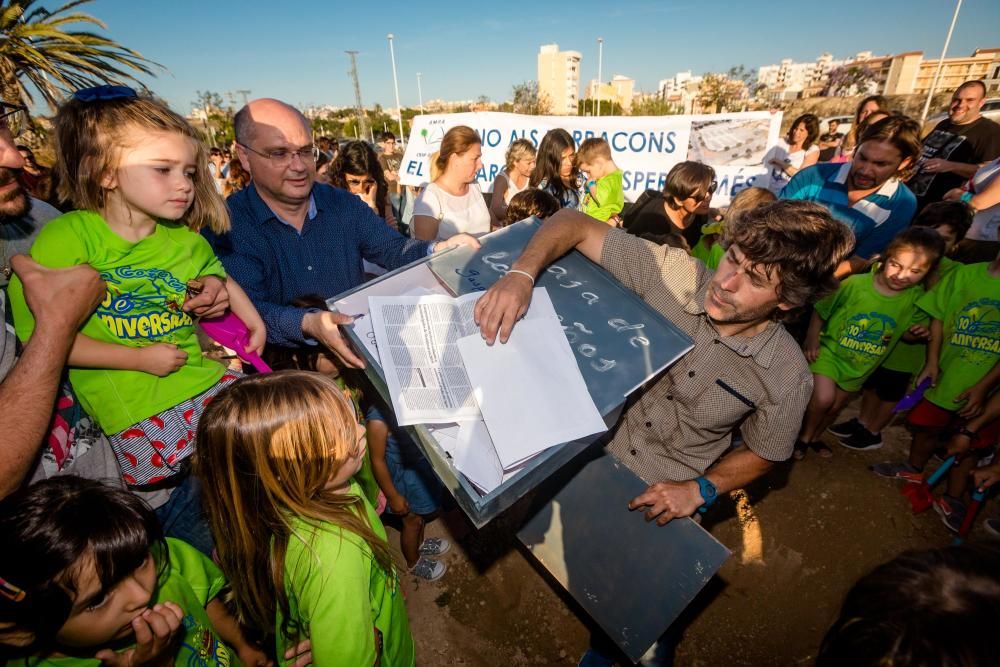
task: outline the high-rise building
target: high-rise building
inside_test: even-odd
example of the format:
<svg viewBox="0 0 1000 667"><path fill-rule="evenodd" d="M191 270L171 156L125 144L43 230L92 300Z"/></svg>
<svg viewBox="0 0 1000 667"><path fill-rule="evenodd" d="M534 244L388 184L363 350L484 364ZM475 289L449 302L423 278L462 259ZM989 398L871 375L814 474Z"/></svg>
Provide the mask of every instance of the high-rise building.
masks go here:
<svg viewBox="0 0 1000 667"><path fill-rule="evenodd" d="M576 115L578 111L581 53L574 51L560 51L557 44L542 45L538 57L538 94L545 97L551 105L551 113L558 115Z"/></svg>

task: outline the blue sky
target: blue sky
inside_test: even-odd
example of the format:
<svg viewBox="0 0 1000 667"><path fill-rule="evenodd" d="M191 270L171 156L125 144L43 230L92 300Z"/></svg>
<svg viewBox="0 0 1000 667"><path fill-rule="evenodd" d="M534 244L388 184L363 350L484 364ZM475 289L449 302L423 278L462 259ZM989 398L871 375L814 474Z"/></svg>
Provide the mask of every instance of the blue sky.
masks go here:
<svg viewBox="0 0 1000 667"><path fill-rule="evenodd" d="M825 50L841 58L866 49L881 55L921 49L928 59L939 54L955 3L950 0L844 0L799 2L706 0L530 2L515 0L487 3L433 2L325 2L309 0L98 0L81 8L108 23L108 35L168 68L148 85L180 111L187 112L199 89L223 93L248 88L252 97L275 96L295 104L353 104L347 49L359 51L358 66L364 104L394 105L391 67L386 33L394 32L401 101L405 107L418 104L416 72L422 72L423 99L473 99L483 94L497 100L509 99L512 84L535 78L538 46L552 42L582 53L583 82L597 76L597 37L605 39L603 66L605 79L618 72L636 79L638 89L653 91L658 81L686 68L697 74L743 64L752 69L784 59L811 60ZM976 47L1000 47L1000 0L964 0L948 55L969 55Z"/></svg>

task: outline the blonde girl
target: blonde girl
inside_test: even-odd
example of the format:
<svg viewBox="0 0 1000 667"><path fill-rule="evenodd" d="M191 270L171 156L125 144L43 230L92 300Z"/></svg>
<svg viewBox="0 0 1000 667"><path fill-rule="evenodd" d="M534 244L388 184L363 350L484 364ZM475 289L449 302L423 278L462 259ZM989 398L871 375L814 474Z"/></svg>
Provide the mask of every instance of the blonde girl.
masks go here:
<svg viewBox="0 0 1000 667"><path fill-rule="evenodd" d="M414 665L414 648L396 569L391 559L384 528L354 478L365 456L365 434L352 405L331 378L307 371L283 371L246 377L233 384L208 407L198 428L199 450L194 468L202 483L204 506L217 540L219 565L231 577L238 618L262 635L274 635L279 655L300 639L311 638L313 665L368 666L378 664L389 667Z"/></svg>
<svg viewBox="0 0 1000 667"><path fill-rule="evenodd" d="M497 175L494 181L490 209L493 228L505 226L506 211L513 196L528 189L531 174L535 167L537 150L531 141L523 138L513 141L506 152L505 169Z"/></svg>
<svg viewBox="0 0 1000 667"><path fill-rule="evenodd" d="M170 498L156 509L167 533L210 553L212 539L198 510L196 490L190 488L186 460L193 450L196 424L207 401L237 376L201 354L192 316L184 311L184 300L210 280L224 280L232 309L251 329L250 349L260 350L266 337L264 325L244 292L230 279L198 230L205 226L218 233L228 230L228 215L209 172L206 152L189 123L159 102L117 85L80 90L57 112L56 126L60 195L79 209L51 221L40 233L31 250L32 257L43 266L56 267L89 264L99 272L107 285L106 297L78 334L68 359L69 377L83 407L107 434L127 485L140 490L167 490ZM11 282L11 300L16 330L22 341L29 338L35 326L18 281Z"/></svg>

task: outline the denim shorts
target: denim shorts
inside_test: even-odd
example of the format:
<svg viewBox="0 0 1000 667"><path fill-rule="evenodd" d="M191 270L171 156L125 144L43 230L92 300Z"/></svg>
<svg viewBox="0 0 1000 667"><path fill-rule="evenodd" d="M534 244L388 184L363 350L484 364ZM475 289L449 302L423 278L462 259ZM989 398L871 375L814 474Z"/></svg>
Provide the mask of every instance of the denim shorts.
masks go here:
<svg viewBox="0 0 1000 667"><path fill-rule="evenodd" d="M366 419L386 422L389 432L386 447L386 463L394 486L406 499L409 504L411 512L422 515L430 515L440 510L443 493L443 487L433 471L429 463L417 446L405 431L397 426L390 411L384 414L373 405L366 410ZM387 507L386 512L392 512Z"/></svg>

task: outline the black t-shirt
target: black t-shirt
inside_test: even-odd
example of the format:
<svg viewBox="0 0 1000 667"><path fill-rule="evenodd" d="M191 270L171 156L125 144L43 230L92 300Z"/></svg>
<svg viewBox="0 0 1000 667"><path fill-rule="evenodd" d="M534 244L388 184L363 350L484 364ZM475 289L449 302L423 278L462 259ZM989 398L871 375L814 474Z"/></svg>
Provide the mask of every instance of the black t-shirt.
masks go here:
<svg viewBox="0 0 1000 667"><path fill-rule="evenodd" d="M927 159L938 158L954 162L969 164L981 164L995 159L1000 153L1000 125L986 118L982 117L974 122L962 125L955 124L949 119L940 122L923 141L923 148L915 175L910 178L907 184L917 197L919 208L923 208L926 204L941 200L946 192L963 184L967 179L953 173L923 173L918 169Z"/></svg>
<svg viewBox="0 0 1000 667"><path fill-rule="evenodd" d="M662 192L654 190L646 190L646 197L641 197L625 216L623 225L628 233L638 236L648 235L661 236L678 236L683 237L689 248L697 244L701 237L701 230L708 217L700 215L695 217L691 225L684 229L675 226L666 214Z"/></svg>

